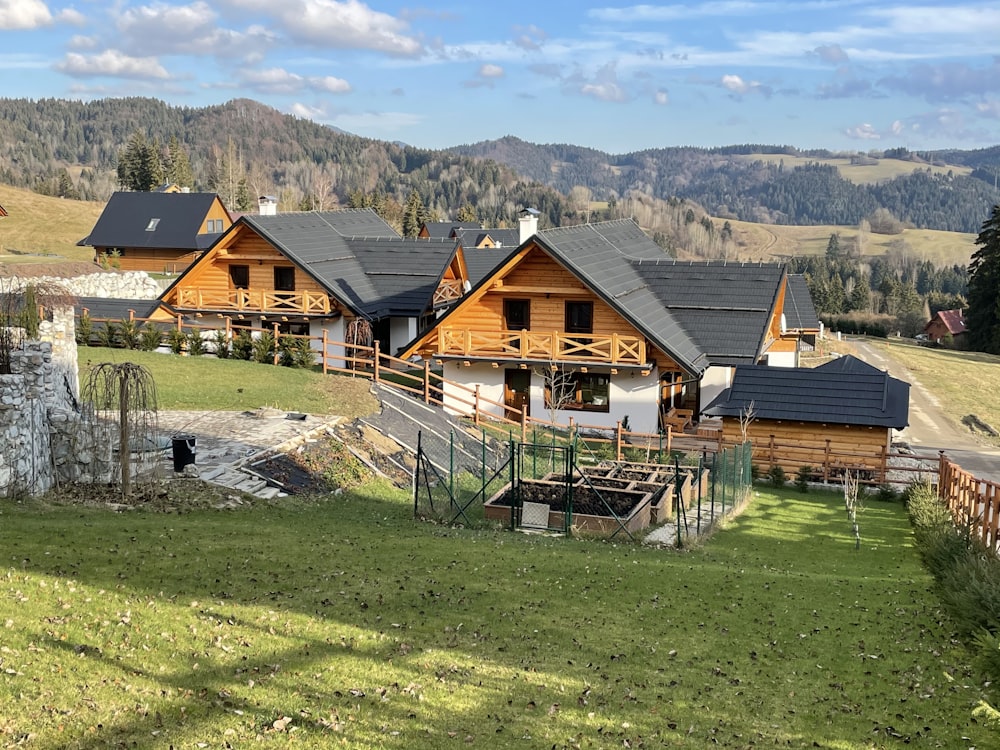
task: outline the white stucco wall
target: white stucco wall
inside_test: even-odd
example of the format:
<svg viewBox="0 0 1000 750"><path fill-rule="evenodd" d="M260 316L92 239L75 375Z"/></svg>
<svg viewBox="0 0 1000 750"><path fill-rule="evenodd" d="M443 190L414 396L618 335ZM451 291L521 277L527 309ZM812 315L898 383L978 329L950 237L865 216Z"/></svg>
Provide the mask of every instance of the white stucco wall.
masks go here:
<svg viewBox="0 0 1000 750"><path fill-rule="evenodd" d="M655 433L658 428L657 404L658 392L658 373L654 370L644 377L637 371L627 371L611 376L608 412L569 410L558 410L554 416L559 424L568 424L570 417L578 424L612 428L627 416L631 431ZM467 367L458 362L446 362L442 372L445 379L463 384L472 389L479 383L481 398L503 403L505 368L493 368L489 363L474 363ZM530 390L530 415L548 421L552 417L544 402L544 380L542 375L533 372ZM471 404L458 402L460 398L470 401L473 397L445 384L445 407L455 414L469 414L472 410ZM498 416L502 415L502 407L481 403L481 410Z"/></svg>
<svg viewBox="0 0 1000 750"><path fill-rule="evenodd" d="M706 408L720 393L731 385L732 381L733 368L726 366L712 366L707 369L701 381L700 400L700 408Z"/></svg>
<svg viewBox="0 0 1000 750"><path fill-rule="evenodd" d="M328 341L326 356L327 355L329 366L340 367L345 367L344 358L345 354L342 344L345 340L346 335L344 317L333 320L329 320L325 322L315 321L310 322L310 335L319 339L312 342L312 346L318 351L322 349L322 337L325 329Z"/></svg>
<svg viewBox="0 0 1000 750"><path fill-rule="evenodd" d="M488 363L473 363L466 367L460 362L450 361L443 364L443 376L446 381L452 381L466 386L473 391L477 382L480 386L480 396L484 399L488 399L502 404L504 395L504 368L494 368ZM467 393L445 382L445 408L453 414L466 415L473 412L474 394ZM495 406L481 402L480 410L498 416L502 416L502 406Z"/></svg>
<svg viewBox="0 0 1000 750"><path fill-rule="evenodd" d="M793 368L798 366L796 351L789 351L787 352L768 352L767 357L767 365L774 367L784 367Z"/></svg>
<svg viewBox="0 0 1000 750"><path fill-rule="evenodd" d="M417 318L409 317L392 317L389 322L390 351L386 353L394 356L402 347L412 341L417 336Z"/></svg>

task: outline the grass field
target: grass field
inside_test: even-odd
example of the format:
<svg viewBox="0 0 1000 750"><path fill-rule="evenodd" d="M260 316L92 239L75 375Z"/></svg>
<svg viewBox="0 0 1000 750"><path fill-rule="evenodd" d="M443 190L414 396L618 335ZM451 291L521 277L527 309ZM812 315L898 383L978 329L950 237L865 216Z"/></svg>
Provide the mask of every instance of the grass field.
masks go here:
<svg viewBox="0 0 1000 750"><path fill-rule="evenodd" d="M156 384L159 410L239 411L267 407L323 415L337 415L352 418L371 413L379 406L370 392L370 381L364 378L324 375L316 371L261 364L240 360L219 360L214 357L185 357L169 354L99 347L79 347L78 354L82 387L85 383L88 367L105 362L133 362L150 370Z"/></svg>
<svg viewBox="0 0 1000 750"><path fill-rule="evenodd" d="M1000 356L895 343L890 339L868 339L867 344L885 350L889 356L906 366L914 375L944 406L945 411L959 419L966 415L974 415L1000 430L1000 393L997 388L1000 378ZM984 440L1000 445L1000 439L989 439L984 436Z"/></svg>
<svg viewBox="0 0 1000 750"><path fill-rule="evenodd" d="M240 510L118 514L92 508L1 502L0 647L0 745L48 748L149 747L273 747L488 748L733 747L996 747L997 736L970 718L981 693L917 560L902 505L870 501L860 518L864 547L856 552L840 497L763 490L743 515L701 548L682 553L615 544L448 528L415 522L407 493L376 485L323 502Z"/></svg>
<svg viewBox="0 0 1000 750"><path fill-rule="evenodd" d="M842 242L855 240L858 228L832 225L801 226L767 225L729 219L743 259L768 261L802 255L820 255L825 253L831 235L839 232ZM974 250L976 235L972 234L923 229L907 229L898 235L867 234L864 255L882 255L900 241L905 242L910 254L938 265L958 265L967 266Z"/></svg>
<svg viewBox="0 0 1000 750"><path fill-rule="evenodd" d="M30 262L53 262L53 256L75 261L90 261L93 256L93 248L76 246L77 242L89 234L104 208L102 203L67 200L40 195L31 191L0 184L0 204L7 210L8 216L0 219L0 262L7 263Z"/></svg>
<svg viewBox="0 0 1000 750"><path fill-rule="evenodd" d="M879 159L877 165L852 165L849 157L825 159L774 154L735 155L734 159L746 162L761 161L772 164L783 163L786 168L790 169L811 164L822 164L836 167L843 178L856 184L871 184L881 182L918 171L925 171L929 169L936 174L946 174L950 172L957 176L970 174L972 170L968 167L958 166L939 167L905 160L893 159Z"/></svg>

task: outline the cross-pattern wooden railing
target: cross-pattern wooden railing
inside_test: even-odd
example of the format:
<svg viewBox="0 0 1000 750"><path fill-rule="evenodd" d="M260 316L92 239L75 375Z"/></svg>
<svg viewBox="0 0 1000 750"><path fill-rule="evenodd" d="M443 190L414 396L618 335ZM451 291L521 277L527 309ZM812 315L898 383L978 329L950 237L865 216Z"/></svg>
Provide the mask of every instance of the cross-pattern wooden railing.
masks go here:
<svg viewBox="0 0 1000 750"><path fill-rule="evenodd" d="M461 298L464 293L464 282L460 279L443 279L435 291L433 297L432 303L435 308L438 307L451 304Z"/></svg>
<svg viewBox="0 0 1000 750"><path fill-rule="evenodd" d="M443 356L496 357L551 361L572 361L630 365L647 365L646 341L639 337L616 334L599 335L558 332L472 330L463 328L443 327L438 331L436 353Z"/></svg>
<svg viewBox="0 0 1000 750"><path fill-rule="evenodd" d="M239 289L220 291L197 289L178 289L175 307L182 309L207 310L231 310L256 312L314 314L328 314L331 310L330 299L326 294L308 291L288 291Z"/></svg>

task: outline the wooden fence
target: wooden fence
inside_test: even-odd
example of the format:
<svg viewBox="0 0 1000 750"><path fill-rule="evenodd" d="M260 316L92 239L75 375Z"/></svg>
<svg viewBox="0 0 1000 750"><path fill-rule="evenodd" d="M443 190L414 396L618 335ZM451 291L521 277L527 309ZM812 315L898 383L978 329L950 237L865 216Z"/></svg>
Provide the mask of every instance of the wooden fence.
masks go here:
<svg viewBox="0 0 1000 750"><path fill-rule="evenodd" d="M949 509L956 525L962 528L968 526L987 548L995 550L1000 549L1000 483L978 478L948 459L944 452L941 452L938 479L938 493Z"/></svg>
<svg viewBox="0 0 1000 750"><path fill-rule="evenodd" d="M381 351L378 342L368 346L333 340L325 332L319 337L280 333L278 323L264 328L242 327L227 318L224 328L193 323L178 318L174 321L148 321L159 326L179 330L200 330L210 345L215 331L224 329L229 339L238 331L249 331L253 334L271 333L276 340L309 339L323 373L337 373L366 378L407 392L425 403L444 407L447 386L447 406L454 411L467 415L476 425L491 424L517 433L523 443L532 429L558 430L577 434L589 444L610 446L613 457L620 461L627 451L716 453L727 447L720 430L702 431L693 435L674 428L668 422L661 433L649 434L629 431L619 422L614 426L600 426L577 423L571 417L566 425L528 415L526 410L484 396L478 386L471 387L448 379L431 369L429 359L416 363L394 357ZM878 466L861 480L869 485L908 484L912 479L929 478L935 482L938 467L936 457L926 458L915 466L898 465L905 459L913 459L913 455L892 453L884 449L876 456L830 448L828 440L822 460L814 463L813 480L839 482L845 467L856 467L874 459ZM803 443L779 442L772 437L768 444L755 446L755 457L763 474L772 465L795 460L801 453ZM121 320L94 318L92 322L121 324ZM147 319L130 317L131 324L142 325ZM272 363L278 364L281 353L275 348Z"/></svg>

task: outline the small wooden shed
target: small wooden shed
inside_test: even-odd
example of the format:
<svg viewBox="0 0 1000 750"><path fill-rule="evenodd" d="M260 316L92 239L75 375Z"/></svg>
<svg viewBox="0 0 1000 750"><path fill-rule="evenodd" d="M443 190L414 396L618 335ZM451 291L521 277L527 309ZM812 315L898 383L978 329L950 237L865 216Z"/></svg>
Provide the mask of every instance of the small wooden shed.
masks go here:
<svg viewBox="0 0 1000 750"><path fill-rule="evenodd" d="M722 419L724 441L739 442L743 439L741 420L746 424L746 437L753 442L753 462L764 471L777 464L792 476L803 466L812 467L814 477L825 480L836 479L847 469L862 471L866 481L881 482L885 479L893 429L900 430L908 425L909 384L851 356L844 356L816 368L787 368L760 366L737 366L731 387L722 392L701 414Z"/></svg>

